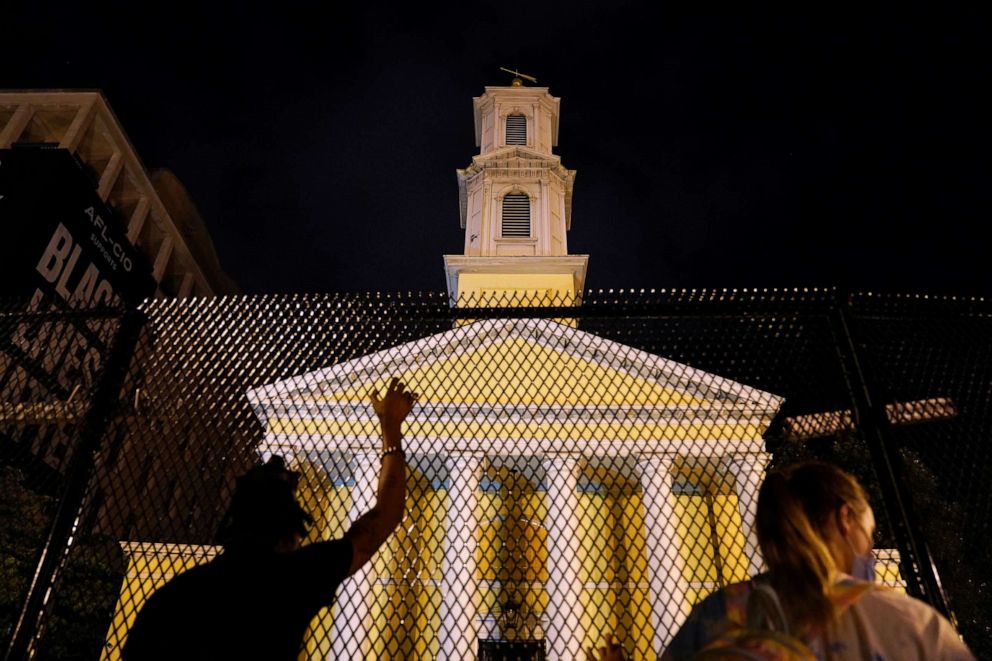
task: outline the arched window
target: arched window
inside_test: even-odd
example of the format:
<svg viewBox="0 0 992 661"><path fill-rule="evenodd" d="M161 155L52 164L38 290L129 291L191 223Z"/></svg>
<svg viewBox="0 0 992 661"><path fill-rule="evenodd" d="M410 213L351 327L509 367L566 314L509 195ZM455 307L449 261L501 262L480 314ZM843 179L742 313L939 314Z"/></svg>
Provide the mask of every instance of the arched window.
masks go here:
<svg viewBox="0 0 992 661"><path fill-rule="evenodd" d="M530 217L530 199L525 193L511 193L504 196L502 206L502 220L501 237L523 237L527 238L531 236Z"/></svg>
<svg viewBox="0 0 992 661"><path fill-rule="evenodd" d="M524 115L514 114L506 117L506 145L527 145L527 131L526 118Z"/></svg>

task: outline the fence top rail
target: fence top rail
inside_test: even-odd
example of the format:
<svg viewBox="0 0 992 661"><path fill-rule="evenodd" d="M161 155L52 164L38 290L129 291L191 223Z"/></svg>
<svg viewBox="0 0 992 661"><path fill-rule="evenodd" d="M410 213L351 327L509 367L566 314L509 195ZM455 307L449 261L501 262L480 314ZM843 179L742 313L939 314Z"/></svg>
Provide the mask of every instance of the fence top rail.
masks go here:
<svg viewBox="0 0 992 661"><path fill-rule="evenodd" d="M638 316L653 317L699 315L711 316L776 313L817 314L843 307L860 316L957 317L982 318L992 316L992 300L981 297L916 293L886 293L814 288L627 288L588 290L570 298L523 292L506 292L450 298L446 292L393 291L239 295L177 299L148 299L139 306L142 311L160 314L182 309L217 312L255 307L329 311L337 310L346 315L359 312L363 315L379 312L386 316L447 319L516 318L594 318L608 316ZM0 321L16 319L80 319L119 318L125 311L122 306L72 307L68 304L40 309L23 300L0 298Z"/></svg>

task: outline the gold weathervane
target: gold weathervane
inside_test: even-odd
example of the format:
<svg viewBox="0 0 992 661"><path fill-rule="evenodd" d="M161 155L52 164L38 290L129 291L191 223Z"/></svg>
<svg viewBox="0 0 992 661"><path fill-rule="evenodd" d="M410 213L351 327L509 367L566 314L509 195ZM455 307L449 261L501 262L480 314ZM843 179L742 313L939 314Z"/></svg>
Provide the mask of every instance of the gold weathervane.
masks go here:
<svg viewBox="0 0 992 661"><path fill-rule="evenodd" d="M523 86L523 80L526 80L532 83L537 83L537 78L504 67L500 67L501 70L514 75L511 85L515 87L519 87Z"/></svg>

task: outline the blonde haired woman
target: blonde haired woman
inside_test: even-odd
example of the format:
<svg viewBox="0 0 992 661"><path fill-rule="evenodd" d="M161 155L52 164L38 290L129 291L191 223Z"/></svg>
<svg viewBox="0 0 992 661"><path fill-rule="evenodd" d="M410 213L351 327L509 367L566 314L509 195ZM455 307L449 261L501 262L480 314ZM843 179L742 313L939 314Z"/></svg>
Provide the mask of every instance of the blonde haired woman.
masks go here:
<svg viewBox="0 0 992 661"><path fill-rule="evenodd" d="M817 659L846 660L974 659L947 620L925 603L874 584L874 559L871 553L875 519L864 490L852 476L831 465L810 461L770 472L759 491L756 524L758 540L769 571L751 581L730 585L710 595L695 607L665 653L663 659L687 659L724 637L736 625L742 625L753 586L760 582L774 589L793 635L805 643Z"/></svg>

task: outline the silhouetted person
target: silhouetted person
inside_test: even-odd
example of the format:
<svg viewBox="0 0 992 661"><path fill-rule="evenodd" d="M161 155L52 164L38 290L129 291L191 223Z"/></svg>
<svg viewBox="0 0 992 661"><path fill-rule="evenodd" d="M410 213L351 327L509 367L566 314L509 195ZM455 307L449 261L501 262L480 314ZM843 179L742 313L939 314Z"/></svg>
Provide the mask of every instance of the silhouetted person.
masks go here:
<svg viewBox="0 0 992 661"><path fill-rule="evenodd" d="M221 525L220 539L225 551L212 561L177 576L149 597L129 632L123 652L125 660L162 659L297 659L309 623L321 608L331 606L339 583L365 565L398 525L403 515L406 495L405 457L402 447L401 426L417 397L394 377L382 399L374 390L370 396L381 426L383 446L376 505L354 522L343 538L300 546L312 519L295 499L299 473L288 470L279 456L239 477L232 501Z"/></svg>

